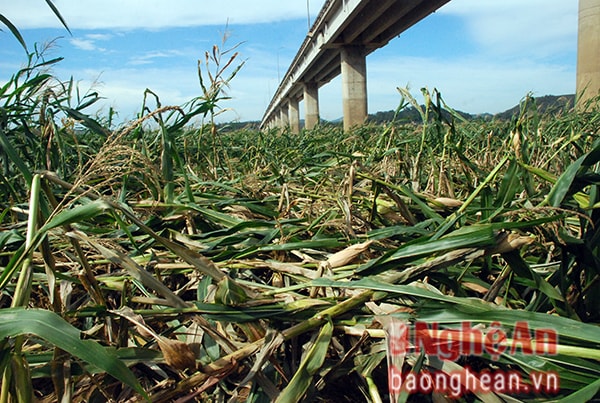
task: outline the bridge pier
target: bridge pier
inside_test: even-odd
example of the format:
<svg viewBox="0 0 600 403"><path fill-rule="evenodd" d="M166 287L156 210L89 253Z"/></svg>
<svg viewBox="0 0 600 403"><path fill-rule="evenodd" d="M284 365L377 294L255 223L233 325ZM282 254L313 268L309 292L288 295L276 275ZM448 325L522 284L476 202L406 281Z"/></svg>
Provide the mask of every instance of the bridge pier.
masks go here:
<svg viewBox="0 0 600 403"><path fill-rule="evenodd" d="M304 84L304 97L303 97L305 104L305 128L309 130L314 128L318 125L320 120L319 113L318 92L319 88L317 82L308 82Z"/></svg>
<svg viewBox="0 0 600 403"><path fill-rule="evenodd" d="M363 124L367 117L367 96L366 73L366 55L365 48L361 46L348 45L341 48L341 65L342 87L343 117L343 122L344 130L346 131L355 126Z"/></svg>
<svg viewBox="0 0 600 403"><path fill-rule="evenodd" d="M283 129L287 128L289 125L289 118L288 111L285 104L281 107L280 114L280 124L279 126Z"/></svg>
<svg viewBox="0 0 600 403"><path fill-rule="evenodd" d="M600 0L579 0L578 42L577 57L577 103L583 106L586 101L599 95L600 93Z"/></svg>
<svg viewBox="0 0 600 403"><path fill-rule="evenodd" d="M289 100L288 105L289 122L291 131L292 133L297 134L300 132L300 127L299 104L299 100L295 98Z"/></svg>
<svg viewBox="0 0 600 403"><path fill-rule="evenodd" d="M288 101L292 98L305 100L305 127L310 129L319 124L318 87L326 84L341 73L342 81L344 128L346 130L364 123L367 117L366 56L375 50L384 46L391 40L451 0L409 0L405 1L383 0L327 0L280 83L264 114L261 127L269 121L277 120L278 127L287 126L288 120L280 121L282 106L289 113ZM600 0L580 0L597 4ZM292 122L292 130L295 130L295 122Z"/></svg>

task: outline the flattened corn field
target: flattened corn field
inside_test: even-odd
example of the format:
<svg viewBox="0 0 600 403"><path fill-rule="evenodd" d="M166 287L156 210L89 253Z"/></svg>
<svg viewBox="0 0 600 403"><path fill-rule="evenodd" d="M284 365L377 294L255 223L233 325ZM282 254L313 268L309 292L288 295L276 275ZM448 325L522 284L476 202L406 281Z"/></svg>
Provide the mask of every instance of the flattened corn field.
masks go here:
<svg viewBox="0 0 600 403"><path fill-rule="evenodd" d="M600 224L600 110L596 101L577 109L565 107L541 114L530 97L523 98L520 111L510 120L466 121L446 105L436 91L423 90L425 105L419 105L407 90L399 90L400 108L415 107L422 117L419 124L398 119L383 126L365 125L347 133L327 125L295 135L284 131L227 130L214 124L214 118L226 101L223 89L236 74L235 57L216 48L200 64L201 96L180 107L165 107L151 90L145 92L138 120L116 127L112 110L105 117L88 114L99 94L81 94L71 82L59 82L45 70L54 62L32 53L29 64L0 87L1 220L0 225L0 402L117 402L230 402L377 402L390 401L385 326L393 317L413 330L417 323L457 330L466 324L486 335L494 328L509 338L494 338L496 350L486 349L447 359L410 347L397 369L405 375L464 371L517 374L526 386L518 391L463 387L459 401L586 401L598 395L600 384L600 236L596 229ZM558 336L554 354L530 354L525 347L505 348L524 322L531 329L550 329ZM451 391L404 389L396 401L451 401ZM532 374L555 374L561 382L559 389L532 384Z"/></svg>

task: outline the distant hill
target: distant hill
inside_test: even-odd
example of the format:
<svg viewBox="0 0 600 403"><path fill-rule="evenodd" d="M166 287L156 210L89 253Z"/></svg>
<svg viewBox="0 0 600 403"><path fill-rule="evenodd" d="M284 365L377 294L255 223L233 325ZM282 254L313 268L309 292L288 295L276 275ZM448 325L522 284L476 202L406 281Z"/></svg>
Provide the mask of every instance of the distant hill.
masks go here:
<svg viewBox="0 0 600 403"><path fill-rule="evenodd" d="M501 113L496 114L494 118L501 119L509 119L520 114L521 108L527 108L529 112L537 111L538 114L555 114L566 110L570 110L574 105L575 99L575 94L568 94L559 96L549 95L538 97L527 97L519 104Z"/></svg>
<svg viewBox="0 0 600 403"><path fill-rule="evenodd" d="M509 120L520 114L521 108L526 108L529 113L536 111L539 114L552 114L573 108L575 96L572 94L558 96L550 95L539 97L525 97L520 104L513 107L503 112L495 114L486 113L482 114L471 114L463 111L455 110L459 115L468 120L478 119L491 120L489 119ZM417 110L413 107L408 107L399 112L395 118L398 121L403 121L420 122L421 118ZM380 124L394 121L395 111L391 110L389 111L384 111L369 115L369 121L375 123ZM449 118L449 112L443 111L447 118Z"/></svg>
<svg viewBox="0 0 600 403"><path fill-rule="evenodd" d="M394 110L379 112L369 115L368 120L370 123L381 124L390 122L394 120L398 122L412 122L419 123L422 119L417 109L411 106L403 109L396 114ZM464 112L455 110L455 112L467 120L473 119L477 116ZM447 119L451 119L450 112L442 109L442 115ZM424 109L424 105L420 106Z"/></svg>
<svg viewBox="0 0 600 403"><path fill-rule="evenodd" d="M509 120L519 115L522 108L527 108L527 113L550 114L555 114L572 108L575 100L575 95L571 94L557 96L553 95L547 95L539 97L533 97L527 96L517 105L503 112L492 114L488 113L478 114L472 114L465 112L456 110L454 111L467 120L481 119L486 120L496 119L501 120ZM369 123L380 124L388 123L395 120L397 122L410 122L421 123L421 117L419 113L413 106L402 109L397 115L395 110L384 111L380 111L374 114L369 114L368 119ZM251 130L258 129L260 121L248 121L246 122L231 122L218 125L221 131L227 131L243 129L247 129ZM342 125L343 119L340 118L328 121L321 122L334 125ZM443 109L444 118L450 119L450 113ZM301 127L305 121L301 119Z"/></svg>
<svg viewBox="0 0 600 403"><path fill-rule="evenodd" d="M245 121L241 122L233 122L221 123L217 125L219 132L229 132L241 130L258 130L260 126L260 121Z"/></svg>

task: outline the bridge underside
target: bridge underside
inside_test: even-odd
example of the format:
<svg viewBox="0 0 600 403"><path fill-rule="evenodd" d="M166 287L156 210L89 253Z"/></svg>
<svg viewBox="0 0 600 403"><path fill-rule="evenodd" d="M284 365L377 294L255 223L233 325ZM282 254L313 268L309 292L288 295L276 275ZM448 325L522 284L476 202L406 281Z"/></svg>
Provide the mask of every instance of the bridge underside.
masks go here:
<svg viewBox="0 0 600 403"><path fill-rule="evenodd" d="M283 79L263 118L262 127L284 126L289 124L293 131L299 131L299 122L298 105L301 100L305 100L305 126L310 129L319 122L318 95L318 88L327 83L340 74L342 75L342 98L345 129L363 123L367 116L366 56L375 50L386 45L389 41L449 1L444 0L330 0L325 3L316 21Z"/></svg>

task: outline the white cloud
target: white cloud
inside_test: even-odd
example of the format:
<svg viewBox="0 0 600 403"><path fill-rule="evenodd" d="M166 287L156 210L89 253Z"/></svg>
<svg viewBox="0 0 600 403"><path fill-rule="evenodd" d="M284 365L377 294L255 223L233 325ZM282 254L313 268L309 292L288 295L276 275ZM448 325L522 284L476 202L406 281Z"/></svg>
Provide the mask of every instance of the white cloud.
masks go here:
<svg viewBox="0 0 600 403"><path fill-rule="evenodd" d="M96 44L97 41L105 41L110 39L113 36L109 34L86 34L83 38L73 37L69 39L69 42L76 48L87 51L106 51L106 48L98 47Z"/></svg>
<svg viewBox="0 0 600 403"><path fill-rule="evenodd" d="M575 92L575 62L577 27L577 2L561 0L452 0L436 13L459 18L465 26L467 34L464 41L478 44L477 49L470 49L460 42L448 45L450 49L455 48L454 56L446 59L432 55L428 57L393 57L393 51L387 52L385 57L379 57L377 51L367 59L369 113L397 108L401 98L396 88L409 86L413 95L420 101L420 88L438 89L449 106L470 113L501 112L516 105L526 95L531 92L534 96L571 94ZM341 97L341 84L338 78L320 89L320 112L324 119L335 119L342 116ZM443 35L443 31L433 31L431 40L435 40L435 35ZM400 42L392 41L388 47L403 46Z"/></svg>
<svg viewBox="0 0 600 403"><path fill-rule="evenodd" d="M178 50L171 49L167 51L152 51L141 55L137 55L133 57L129 60L128 64L133 65L137 65L152 64L154 59L164 59L179 56L184 56L185 52Z"/></svg>
<svg viewBox="0 0 600 403"><path fill-rule="evenodd" d="M577 27L577 2L561 0L453 0L436 12L444 17L451 16L466 28L464 40L447 45L453 55L447 58L438 57L434 53L427 57L399 57L394 52L406 54L401 41L391 41L383 58L376 51L367 59L368 87L368 105L370 113L397 108L401 98L396 88L410 85L412 94L420 100L420 88L438 89L449 106L470 113L501 112L516 105L526 95L531 92L534 96L572 94L575 90L575 62ZM319 90L321 118L336 119L342 117L341 84L339 77ZM430 41L436 41L443 33L444 25L437 26L430 22ZM474 48L469 45L474 43L478 46Z"/></svg>
<svg viewBox="0 0 600 403"><path fill-rule="evenodd" d="M577 16L577 1L557 0L452 0L437 13L455 17L466 27L465 43L478 45L474 50L456 42L456 54L449 60L438 57L399 57L395 51L403 45L398 41L391 41L385 57L379 57L377 51L367 60L369 112L394 109L401 99L395 87L411 84L413 94L418 95L420 87L438 88L450 107L473 113L502 111L513 106L530 91L537 95L573 93L575 86L575 59ZM219 2L201 2L189 0L177 0L170 2L131 0L124 2L113 0L90 2L71 0L54 0L71 28L161 28L173 26L214 25L222 27L227 20L232 24L296 19L289 27L305 26L306 0L285 1L267 0L252 2L245 0L223 0ZM178 31L183 36L173 42L182 46L177 49L154 46L145 51L124 47L125 40L113 40L123 33L91 33L70 39L74 47L88 51L99 51L102 44L117 54L125 54L129 59L107 58L103 61L94 59L95 67L102 66L100 94L107 99L103 105L116 107L121 119L132 118L140 109L145 88L149 88L159 94L163 105L179 105L200 94L194 60L183 63L183 58L196 53L183 47L188 35L196 34ZM281 32L274 32L273 37L263 42L263 38L240 38L249 41L240 48L241 58L249 60L234 80L229 94L233 99L223 102L220 106L236 110L222 115L220 119L259 120L278 84L276 76L284 74L296 49L282 48L280 41ZM44 2L36 3L35 13L28 9L31 1L14 1L2 6L2 13L19 27L61 26ZM338 77L319 91L322 118L333 119L341 117L341 84ZM101 73L97 70L82 71L66 70L58 76L82 79L82 87L89 86ZM310 0L311 14L318 12L324 1ZM432 24L431 41L444 34ZM160 31L160 35L171 35L171 31ZM169 66L157 61L168 59ZM113 39L109 46L101 42ZM562 60L553 59L557 54Z"/></svg>
<svg viewBox="0 0 600 403"><path fill-rule="evenodd" d="M106 113L108 107L112 106L120 115L121 119L125 120L132 119L141 109L144 97L144 91L148 89L157 94L162 105L181 105L200 93L193 72L187 71L175 68L163 69L146 68L142 70L135 68L122 68L105 70L89 69L79 71L73 74L81 80L77 82L82 93L93 87L105 99L99 102L96 106L103 106ZM153 97L149 97L148 105L151 109L157 107ZM61 71L57 69L58 75L63 75ZM88 112L94 112L93 105Z"/></svg>
<svg viewBox="0 0 600 403"><path fill-rule="evenodd" d="M569 94L574 92L575 84L575 73L567 66L537 63L525 60L517 63L510 61L502 63L474 57L450 61L433 57L429 58L424 57L380 58L372 57L367 66L368 105L369 113L392 110L398 107L401 99L396 87L409 87L411 93L419 102L423 102L420 89L425 86L430 92L437 89L448 106L468 113L497 113L502 112L518 104L520 100L530 92L535 96ZM320 114L322 118L329 120L342 118L341 81L339 76L328 84L320 88L319 95Z"/></svg>
<svg viewBox="0 0 600 403"><path fill-rule="evenodd" d="M85 69L74 71L61 69L60 63L55 71L59 77L73 76L79 79L80 90L84 92L93 86L104 99L86 111L92 114L100 105L106 114L110 106L119 113L119 120L129 121L140 111L143 101L144 91L148 88L159 96L162 105L181 105L201 94L197 71L194 64L189 65L174 59L173 63L162 67L143 65L132 65L116 68L111 66ZM248 61L231 83L230 88L226 88L223 95L232 98L218 103L218 107L229 109L216 119L220 122L235 120L244 121L260 119L266 108L277 85L276 73L268 58L260 58L255 55L263 54L259 51L241 49L243 54L251 54L252 62ZM151 61L153 57L169 57L169 52L153 52L146 55ZM153 97L148 97L148 104L151 109L156 106ZM230 68L225 75L232 72ZM235 61L232 67L238 65ZM171 52L177 53L176 49Z"/></svg>
<svg viewBox="0 0 600 403"><path fill-rule="evenodd" d="M567 66L537 63L525 60L519 62L509 61L502 63L495 61L489 61L484 58L471 58L450 62L433 58L404 58L395 60L375 61L368 65L369 83L369 98L373 100L369 108L372 112L390 109L398 105L400 98L395 88L410 85L413 95L419 95L421 87L436 88L441 92L443 98L450 107L471 113L494 113L501 112L515 105L530 91L536 96L569 94L574 92L575 84L575 73Z"/></svg>
<svg viewBox="0 0 600 403"><path fill-rule="evenodd" d="M85 36L91 40L99 41L103 41L111 39L115 35L109 34L86 34Z"/></svg>
<svg viewBox="0 0 600 403"><path fill-rule="evenodd" d="M441 93L443 98L450 107L469 113L501 112L517 104L530 91L536 96L551 94L560 95L574 92L574 71L568 66L538 63L529 60L500 62L473 57L450 61L438 58L412 57L381 58L371 57L368 61L368 82L369 112L396 109L401 99L396 87L410 86L412 94L420 100L420 87L437 88ZM201 94L196 71L192 68L172 66L163 68L134 68L108 69L104 71L90 70L75 73L75 77L85 77L82 88L88 85L99 76L102 84L98 91L107 100L102 102L106 109L111 105L120 113L120 119L131 119L141 108L144 90L148 87L159 96L162 105L180 105ZM232 99L220 102L220 107L233 109L219 116L218 121L238 120L243 121L260 119L278 83L267 61L259 61L253 57L233 80L227 93ZM331 120L342 117L341 81L339 76L319 90L320 110L322 118Z"/></svg>
<svg viewBox="0 0 600 403"><path fill-rule="evenodd" d="M70 38L70 43L75 47L79 49L84 50L91 51L96 49L96 47L94 41L88 39L88 40L84 39L75 38L71 39Z"/></svg>
<svg viewBox="0 0 600 403"><path fill-rule="evenodd" d="M577 1L559 0L452 0L438 11L440 14L453 15L463 19L473 39L481 46L481 50L490 55L498 55L503 56L525 52L532 57L551 57L559 52L567 52L572 50L572 43L576 40L578 7Z"/></svg>
<svg viewBox="0 0 600 403"><path fill-rule="evenodd" d="M262 0L258 2L243 0L200 1L190 0L165 1L161 0L105 0L101 1L55 0L55 4L71 29L134 29L138 28L157 29L171 27L185 27L205 25L223 25L228 21L233 24L256 23L263 23L301 18L305 18L307 14L307 3L303 1ZM2 5L2 14L20 28L37 28L60 27L60 23L49 8L42 2L24 1L12 1ZM311 14L317 13L325 0L311 0L310 5Z"/></svg>

